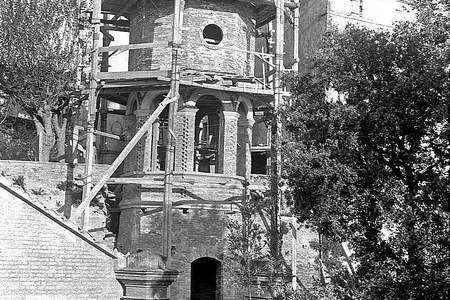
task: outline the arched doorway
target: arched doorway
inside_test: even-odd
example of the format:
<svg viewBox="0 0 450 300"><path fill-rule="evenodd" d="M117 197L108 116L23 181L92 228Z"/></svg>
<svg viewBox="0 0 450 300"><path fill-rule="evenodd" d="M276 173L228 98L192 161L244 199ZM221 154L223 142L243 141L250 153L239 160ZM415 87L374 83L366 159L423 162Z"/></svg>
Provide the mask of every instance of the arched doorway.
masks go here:
<svg viewBox="0 0 450 300"><path fill-rule="evenodd" d="M221 300L221 264L218 260L211 258L207 257L203 257L198 259L191 263L191 300Z"/></svg>

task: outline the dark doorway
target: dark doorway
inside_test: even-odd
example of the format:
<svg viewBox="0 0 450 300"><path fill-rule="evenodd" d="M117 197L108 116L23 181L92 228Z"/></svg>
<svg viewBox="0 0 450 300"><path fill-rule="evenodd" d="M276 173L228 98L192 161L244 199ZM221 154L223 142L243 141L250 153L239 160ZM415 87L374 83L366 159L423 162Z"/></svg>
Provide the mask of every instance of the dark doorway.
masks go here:
<svg viewBox="0 0 450 300"><path fill-rule="evenodd" d="M195 260L191 265L191 300L220 300L221 298L220 289L221 291L221 263L217 260L209 257L206 257Z"/></svg>

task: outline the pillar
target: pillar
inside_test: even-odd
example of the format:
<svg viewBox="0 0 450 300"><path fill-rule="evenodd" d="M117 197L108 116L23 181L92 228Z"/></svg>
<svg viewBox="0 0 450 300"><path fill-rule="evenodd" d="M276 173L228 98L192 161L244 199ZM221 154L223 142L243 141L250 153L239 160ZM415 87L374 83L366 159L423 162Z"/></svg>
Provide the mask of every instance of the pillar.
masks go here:
<svg viewBox="0 0 450 300"><path fill-rule="evenodd" d="M139 142L136 146L136 171L140 172L143 171L150 171L151 151L151 134L147 133ZM134 112L136 119L136 131L139 130L148 118L150 114L150 109L139 109Z"/></svg>
<svg viewBox="0 0 450 300"><path fill-rule="evenodd" d="M195 106L194 102L190 103L188 102L182 109L177 112L177 117L175 127L176 142L175 157L175 171L194 172L194 158L195 152L194 148L195 134L195 117L198 110Z"/></svg>
<svg viewBox="0 0 450 300"><path fill-rule="evenodd" d="M236 112L227 111L223 111L220 115L221 119L221 140L219 148L219 173L226 175L236 175L237 148L237 140L238 130L237 125L238 119L240 115Z"/></svg>
<svg viewBox="0 0 450 300"><path fill-rule="evenodd" d="M252 129L255 122L254 120L249 120L245 119L238 121L238 140L236 174L242 176L246 178L250 178L251 170L251 157L252 135Z"/></svg>
<svg viewBox="0 0 450 300"><path fill-rule="evenodd" d="M125 142L128 143L132 138L136 132L136 117L133 115L127 115L124 117L125 125ZM124 165L124 173L128 173L136 171L137 169L136 160L137 162L136 155L137 152L135 147L130 153L125 160Z"/></svg>

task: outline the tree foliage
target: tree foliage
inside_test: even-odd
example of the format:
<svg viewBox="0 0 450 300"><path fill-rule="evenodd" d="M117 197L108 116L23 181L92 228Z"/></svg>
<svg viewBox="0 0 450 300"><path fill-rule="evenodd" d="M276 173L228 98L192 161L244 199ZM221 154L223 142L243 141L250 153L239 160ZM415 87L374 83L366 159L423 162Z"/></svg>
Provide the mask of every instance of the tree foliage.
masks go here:
<svg viewBox="0 0 450 300"><path fill-rule="evenodd" d="M51 150L57 145L57 152L59 156L64 154L65 132L73 97L80 57L79 24L79 8L76 0L4 0L0 4L0 90L8 96L7 98L17 104L30 115L34 122L38 133L41 137L40 160L49 161Z"/></svg>
<svg viewBox="0 0 450 300"><path fill-rule="evenodd" d="M286 179L289 185L288 195L299 219L313 223L320 233L335 241L349 241L355 250L354 258L359 264L355 276L334 281L339 296L344 299L448 299L450 287L450 115L450 41L449 37L450 21L445 11L435 9L436 1L418 1L412 6L421 8L415 22L397 23L392 32L376 31L350 26L343 31L327 33L318 54L313 61L310 72L302 77L293 79L293 105L284 112L291 138L284 150ZM447 1L440 1L441 8L449 7Z"/></svg>

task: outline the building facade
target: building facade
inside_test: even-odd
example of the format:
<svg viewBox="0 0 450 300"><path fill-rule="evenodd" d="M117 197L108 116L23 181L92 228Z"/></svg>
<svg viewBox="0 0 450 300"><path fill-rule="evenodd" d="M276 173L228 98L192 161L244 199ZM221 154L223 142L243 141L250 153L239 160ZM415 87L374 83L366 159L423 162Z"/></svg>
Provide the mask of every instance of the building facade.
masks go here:
<svg viewBox="0 0 450 300"><path fill-rule="evenodd" d="M321 35L326 31L332 28L344 29L347 24L351 24L377 30L390 30L394 22L406 20L410 15L408 12L406 1L402 0L302 0L300 3L300 23L299 28L300 38L299 48L300 66L300 71L305 69L310 56L314 54L319 44Z"/></svg>

